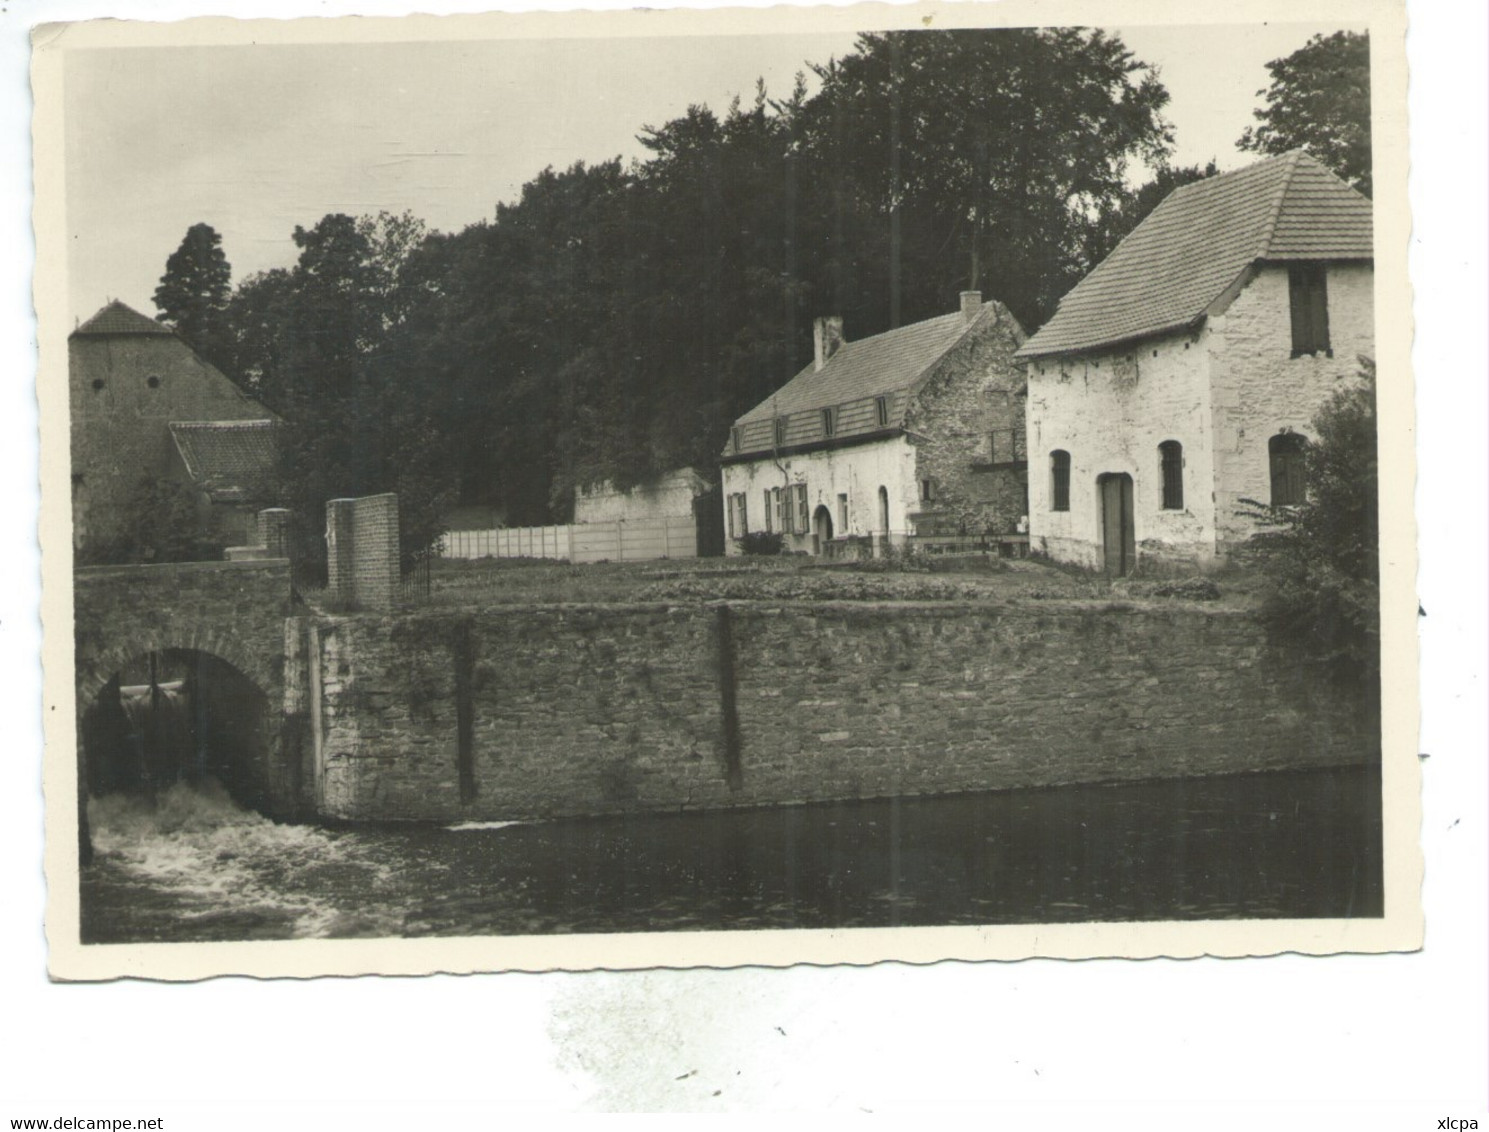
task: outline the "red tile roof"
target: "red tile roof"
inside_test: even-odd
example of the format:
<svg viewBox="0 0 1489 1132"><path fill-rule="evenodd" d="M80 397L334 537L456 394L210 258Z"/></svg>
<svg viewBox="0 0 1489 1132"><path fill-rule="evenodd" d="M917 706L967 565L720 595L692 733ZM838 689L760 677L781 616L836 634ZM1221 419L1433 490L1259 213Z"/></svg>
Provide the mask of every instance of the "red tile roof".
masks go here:
<svg viewBox="0 0 1489 1132"><path fill-rule="evenodd" d="M136 311L116 299L106 305L73 332L73 336L140 335L154 335L173 336L175 332L171 328Z"/></svg>
<svg viewBox="0 0 1489 1132"><path fill-rule="evenodd" d="M1020 358L1085 351L1194 325L1248 267L1259 261L1373 259L1372 203L1300 149L1249 166L1176 189L1061 301L1055 316L1018 351Z"/></svg>
<svg viewBox="0 0 1489 1132"><path fill-rule="evenodd" d="M234 502L254 499L262 495L274 461L274 422L270 420L248 421L211 421L171 422L169 426L176 447L193 482L218 502Z"/></svg>
<svg viewBox="0 0 1489 1132"><path fill-rule="evenodd" d="M774 420L785 418L788 444L820 439L820 414L823 409L842 410L836 414L835 440L901 426L914 388L955 345L990 318L1005 322L1017 343L1024 334L1002 303L985 301L979 314L970 320L959 311L855 341L842 342L819 372L811 363L767 399L735 421L741 441L737 454L731 442L726 456L771 450L775 445ZM887 424L881 424L874 403L879 396L886 399Z"/></svg>

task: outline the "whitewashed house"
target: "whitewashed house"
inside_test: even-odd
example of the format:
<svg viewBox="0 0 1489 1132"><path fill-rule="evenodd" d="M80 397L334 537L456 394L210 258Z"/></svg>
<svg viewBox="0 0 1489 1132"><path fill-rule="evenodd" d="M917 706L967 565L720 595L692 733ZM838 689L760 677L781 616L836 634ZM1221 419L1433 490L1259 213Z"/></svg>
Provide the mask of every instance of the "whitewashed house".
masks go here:
<svg viewBox="0 0 1489 1132"><path fill-rule="evenodd" d="M1025 334L1003 304L966 291L959 311L853 342L843 340L841 318L818 319L814 327L814 360L779 390L736 421L721 459L727 553L740 553L739 539L752 532L781 533L784 551L824 554L877 550L916 534L995 534L1013 532L1026 510L1023 375L1013 357Z"/></svg>
<svg viewBox="0 0 1489 1132"><path fill-rule="evenodd" d="M1055 316L1018 351L1028 377L1031 548L1056 560L1120 574L1168 563L1213 565L1255 530L1242 511L1243 498L1286 504L1302 498L1301 457L1315 413L1338 385L1360 373L1360 356L1374 356L1372 203L1300 150L1176 189L1063 299Z"/></svg>

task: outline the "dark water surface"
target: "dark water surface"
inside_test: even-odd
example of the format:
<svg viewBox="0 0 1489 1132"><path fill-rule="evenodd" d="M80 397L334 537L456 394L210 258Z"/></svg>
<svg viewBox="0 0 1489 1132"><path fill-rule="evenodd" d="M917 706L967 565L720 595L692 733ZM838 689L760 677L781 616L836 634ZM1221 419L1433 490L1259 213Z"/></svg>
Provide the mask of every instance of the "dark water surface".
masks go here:
<svg viewBox="0 0 1489 1132"><path fill-rule="evenodd" d="M696 814L656 815L467 828L424 826L330 829L280 825L239 809L221 793L176 787L150 809L140 800L109 796L89 807L98 862L82 874L82 922L84 942L190 941L321 937L458 935L1235 918L1373 917L1383 912L1379 768L1349 768Z"/></svg>

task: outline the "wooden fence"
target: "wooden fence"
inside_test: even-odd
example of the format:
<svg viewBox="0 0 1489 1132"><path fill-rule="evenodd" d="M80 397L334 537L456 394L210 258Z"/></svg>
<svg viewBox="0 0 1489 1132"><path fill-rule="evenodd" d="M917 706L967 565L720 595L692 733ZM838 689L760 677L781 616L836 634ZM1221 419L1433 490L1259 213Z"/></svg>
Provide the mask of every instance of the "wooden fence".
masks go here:
<svg viewBox="0 0 1489 1132"><path fill-rule="evenodd" d="M692 517L676 516L663 519L593 523L542 527L446 532L440 544L440 555L448 559L505 558L563 559L576 563L697 557L697 528Z"/></svg>

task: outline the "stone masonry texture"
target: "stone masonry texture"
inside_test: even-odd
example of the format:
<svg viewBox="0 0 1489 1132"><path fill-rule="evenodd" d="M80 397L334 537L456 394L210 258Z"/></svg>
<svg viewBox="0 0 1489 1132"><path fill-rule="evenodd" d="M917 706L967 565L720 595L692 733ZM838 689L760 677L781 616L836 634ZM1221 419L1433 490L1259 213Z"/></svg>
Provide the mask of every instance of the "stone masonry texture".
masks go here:
<svg viewBox="0 0 1489 1132"><path fill-rule="evenodd" d="M319 811L340 819L500 819L727 807L1125 780L1369 762L1379 757L1378 737L1366 716L1293 658L1272 648L1249 614L1177 602L1154 607L1053 601L1033 607L998 604L835 604L730 603L727 618L716 606L560 606L322 618L318 626L322 743ZM462 798L462 743L468 777Z"/></svg>

